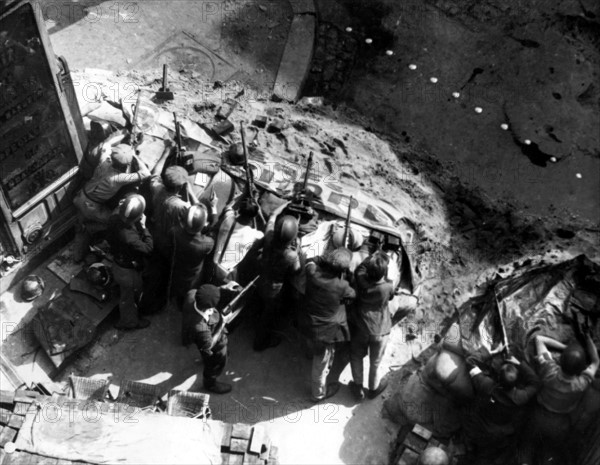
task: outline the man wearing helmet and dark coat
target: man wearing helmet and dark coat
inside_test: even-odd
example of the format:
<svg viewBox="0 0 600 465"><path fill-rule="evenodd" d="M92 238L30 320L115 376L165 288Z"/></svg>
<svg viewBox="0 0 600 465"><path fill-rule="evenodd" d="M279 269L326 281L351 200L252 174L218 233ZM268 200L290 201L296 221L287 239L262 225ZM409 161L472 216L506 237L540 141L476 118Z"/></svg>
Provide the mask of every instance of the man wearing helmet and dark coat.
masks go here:
<svg viewBox="0 0 600 465"><path fill-rule="evenodd" d="M363 358L369 353L370 362L368 385L368 398L374 398L386 388L386 382L379 380L379 366L384 354L392 327L391 316L387 303L394 297L394 287L392 283L386 280L389 258L382 252L377 252L362 262L355 271L355 279L357 291L357 298L350 316L352 323L351 354L351 364L353 379L350 388L353 394L359 401L364 399L365 393L363 387Z"/></svg>
<svg viewBox="0 0 600 465"><path fill-rule="evenodd" d="M584 336L587 351L577 342L566 345L547 336L537 335L535 339L537 372L541 379L542 386L537 396L537 401L530 424L527 430L526 446L521 464L533 465L533 454L535 450L539 450L540 444L545 443L551 444L555 447L563 443L569 435L572 423L571 415L576 409L585 392L591 385L600 365L600 360L597 349L588 331ZM562 352L558 363L553 359L549 349L554 349ZM591 362L588 366L588 355Z"/></svg>
<svg viewBox="0 0 600 465"><path fill-rule="evenodd" d="M147 327L151 322L139 317L137 301L142 289L142 277L141 273L145 260L149 258L153 249L153 238L145 226L145 200L141 195L131 194L122 199L118 207L118 213L110 218L107 238L114 258L113 269L114 280L119 285L120 291L119 307L120 319L115 328L120 329L139 329Z"/></svg>
<svg viewBox="0 0 600 465"><path fill-rule="evenodd" d="M259 262L260 277L257 283L257 288L259 300L259 315L257 319L256 332L254 344L254 350L260 351L278 345L282 339L275 333L282 326L283 295L284 285L289 283L291 278L302 270L301 256L297 246L298 223L297 219L291 216L285 215L277 218L273 230L267 229L264 238L256 243L256 247L263 246Z"/></svg>
<svg viewBox="0 0 600 465"><path fill-rule="evenodd" d="M186 293L190 290L198 287L205 258L209 255L214 246L214 240L206 232L208 213L204 204L189 206L184 224L174 227L172 231L173 245L170 282L170 294L176 298L177 306L181 308Z"/></svg>
<svg viewBox="0 0 600 465"><path fill-rule="evenodd" d="M92 234L105 229L116 203L117 195L123 187L138 185L152 174L140 158L136 156L132 148L125 144L119 144L112 148L111 156L105 156L99 163L95 169L92 177L76 195L73 202L78 211L79 224L76 239L76 260L82 260Z"/></svg>
<svg viewBox="0 0 600 465"><path fill-rule="evenodd" d="M336 379L328 385L327 378L335 356L336 344L348 341L350 337L346 311L346 303L355 298L356 293L347 280L340 276L348 271L352 257L351 251L345 248L339 248L330 252L324 257L318 257L306 265L306 288L304 314L300 315L302 325L307 334L313 352L312 371L311 375L312 383L312 400L316 402L332 396L339 390L339 383Z"/></svg>

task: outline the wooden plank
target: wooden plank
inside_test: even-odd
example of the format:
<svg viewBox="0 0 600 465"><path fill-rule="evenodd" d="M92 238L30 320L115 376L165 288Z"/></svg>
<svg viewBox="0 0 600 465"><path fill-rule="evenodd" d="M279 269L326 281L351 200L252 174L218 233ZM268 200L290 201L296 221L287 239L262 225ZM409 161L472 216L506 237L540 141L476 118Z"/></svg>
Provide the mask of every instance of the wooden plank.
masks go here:
<svg viewBox="0 0 600 465"><path fill-rule="evenodd" d="M228 464L231 465L243 465L244 454L229 453L229 457Z"/></svg>
<svg viewBox="0 0 600 465"><path fill-rule="evenodd" d="M249 452L259 455L261 452L264 440L265 435L264 430L261 426L254 426L251 439L249 446Z"/></svg>
<svg viewBox="0 0 600 465"><path fill-rule="evenodd" d="M244 453L247 451L248 445L248 439L232 438L231 441L230 448L231 452Z"/></svg>
<svg viewBox="0 0 600 465"><path fill-rule="evenodd" d="M249 440L251 436L252 430L252 426L247 424L239 423L233 425L232 436L234 438L245 439Z"/></svg>
<svg viewBox="0 0 600 465"><path fill-rule="evenodd" d="M14 402L15 392L13 391L0 390L0 404L10 406L14 405Z"/></svg>
<svg viewBox="0 0 600 465"><path fill-rule="evenodd" d="M8 424L10 420L12 413L11 411L3 408L0 408L0 424L4 426Z"/></svg>
<svg viewBox="0 0 600 465"><path fill-rule="evenodd" d="M230 448L231 439L232 433L233 425L229 424L226 424L223 435L221 443L221 448L227 450L231 449Z"/></svg>
<svg viewBox="0 0 600 465"><path fill-rule="evenodd" d="M271 445L269 453L269 457L267 463L270 464L278 464L279 461L278 456L278 447L273 445Z"/></svg>
<svg viewBox="0 0 600 465"><path fill-rule="evenodd" d="M0 369L6 378L10 383L12 385L12 389L17 389L22 386L26 384L25 380L19 375L15 367L5 355L0 352Z"/></svg>

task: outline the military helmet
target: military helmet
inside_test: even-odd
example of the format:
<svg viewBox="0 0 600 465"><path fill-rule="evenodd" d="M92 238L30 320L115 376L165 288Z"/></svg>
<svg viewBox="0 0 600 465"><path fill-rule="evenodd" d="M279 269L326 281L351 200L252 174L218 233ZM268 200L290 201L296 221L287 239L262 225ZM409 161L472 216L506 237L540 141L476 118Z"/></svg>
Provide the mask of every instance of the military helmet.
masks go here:
<svg viewBox="0 0 600 465"><path fill-rule="evenodd" d="M560 359L560 365L563 372L570 376L575 376L580 374L588 365L585 351L579 343L573 342L566 347L562 353Z"/></svg>
<svg viewBox="0 0 600 465"><path fill-rule="evenodd" d="M297 237L298 231L298 223L297 219L290 215L285 215L278 218L275 225L275 238L279 243L284 244L288 244Z"/></svg>
<svg viewBox="0 0 600 465"><path fill-rule="evenodd" d="M229 146L227 153L228 158L231 165L244 165L245 161L244 151L243 144L239 142L233 143Z"/></svg>
<svg viewBox="0 0 600 465"><path fill-rule="evenodd" d="M142 216L146 207L146 203L144 199L141 195L137 194L131 194L122 199L119 204L118 213L122 221L129 223L134 223L139 220Z"/></svg>
<svg viewBox="0 0 600 465"><path fill-rule="evenodd" d="M184 227L187 232L194 234L199 232L205 227L207 220L208 214L205 205L196 205L190 206L188 210Z"/></svg>
<svg viewBox="0 0 600 465"><path fill-rule="evenodd" d="M101 287L107 287L112 281L112 275L110 269L104 264L100 262L91 264L87 269L86 272L87 279L96 286Z"/></svg>
<svg viewBox="0 0 600 465"><path fill-rule="evenodd" d="M337 229L332 236L332 243L335 248L347 246L350 250L355 251L359 249L363 245L364 241L363 235L358 231L351 227L348 232L347 244L343 244L344 238L344 233L345 229L343 227Z"/></svg>
<svg viewBox="0 0 600 465"><path fill-rule="evenodd" d="M419 458L419 465L449 465L449 457L445 451L438 447L427 447L421 454Z"/></svg>
<svg viewBox="0 0 600 465"><path fill-rule="evenodd" d="M21 298L25 301L31 301L35 299L40 296L43 292L45 285L43 279L36 275L30 275L25 277L22 283L21 294Z"/></svg>

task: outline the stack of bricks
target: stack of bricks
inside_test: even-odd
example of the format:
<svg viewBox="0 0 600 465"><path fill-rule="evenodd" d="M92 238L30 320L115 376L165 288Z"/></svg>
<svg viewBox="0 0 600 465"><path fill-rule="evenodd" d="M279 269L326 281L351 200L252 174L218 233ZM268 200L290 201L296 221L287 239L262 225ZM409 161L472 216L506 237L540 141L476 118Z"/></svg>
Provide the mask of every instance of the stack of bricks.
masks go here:
<svg viewBox="0 0 600 465"><path fill-rule="evenodd" d="M464 462L463 460L465 452L464 446L455 444L452 441L440 440L434 437L432 432L420 425L415 424L412 429L408 428L402 428L399 433L393 453L391 465L419 465L419 458L421 453L428 447L436 447L440 448L446 452L450 460L450 465L458 465Z"/></svg>
<svg viewBox="0 0 600 465"><path fill-rule="evenodd" d="M261 426L254 426L238 423L233 425L229 424L226 425L221 446L222 460L222 465L278 465L277 452L277 447L273 445Z"/></svg>

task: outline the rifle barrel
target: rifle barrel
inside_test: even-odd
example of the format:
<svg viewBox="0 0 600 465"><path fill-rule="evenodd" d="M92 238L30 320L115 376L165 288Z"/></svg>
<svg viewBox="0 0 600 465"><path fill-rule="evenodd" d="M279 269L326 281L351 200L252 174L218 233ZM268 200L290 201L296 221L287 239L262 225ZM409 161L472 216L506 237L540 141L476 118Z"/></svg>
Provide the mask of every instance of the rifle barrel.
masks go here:
<svg viewBox="0 0 600 465"><path fill-rule="evenodd" d="M309 152L309 157L307 163L307 168L305 173L305 177L303 183L303 192L306 192L308 182L311 168L312 168L313 160L313 151Z"/></svg>

